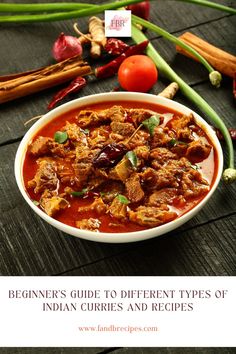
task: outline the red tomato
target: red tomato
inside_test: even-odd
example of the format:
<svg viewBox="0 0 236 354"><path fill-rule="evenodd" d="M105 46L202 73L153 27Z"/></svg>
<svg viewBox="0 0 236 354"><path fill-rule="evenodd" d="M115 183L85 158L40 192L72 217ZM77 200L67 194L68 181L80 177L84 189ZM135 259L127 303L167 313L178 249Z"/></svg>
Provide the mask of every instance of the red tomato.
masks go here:
<svg viewBox="0 0 236 354"><path fill-rule="evenodd" d="M120 84L122 88L128 91L145 92L149 91L156 82L158 77L158 72L156 67L153 61L148 57L144 55L136 55L126 58L122 63L118 71L118 79Z"/></svg>

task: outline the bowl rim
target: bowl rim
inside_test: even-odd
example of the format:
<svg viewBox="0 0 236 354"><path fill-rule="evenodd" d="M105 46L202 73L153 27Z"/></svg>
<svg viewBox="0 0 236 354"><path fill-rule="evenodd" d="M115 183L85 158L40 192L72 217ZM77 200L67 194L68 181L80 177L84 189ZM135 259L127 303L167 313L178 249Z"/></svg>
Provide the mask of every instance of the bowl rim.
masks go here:
<svg viewBox="0 0 236 354"><path fill-rule="evenodd" d="M124 243L135 242L145 240L165 234L177 228L189 220L198 213L210 198L216 189L220 181L223 169L223 154L221 146L217 137L214 131L208 123L198 114L191 109L184 105L175 101L162 97L151 94L132 92L110 92L106 93L93 94L76 99L66 103L50 111L44 115L36 122L32 126L26 133L21 141L16 153L14 167L15 176L18 187L23 197L27 203L34 211L38 215L45 221L59 230L71 235L79 238L97 242L110 243ZM163 225L148 229L135 232L119 233L94 232L86 230L82 230L72 226L67 225L49 216L34 204L30 198L25 188L23 178L23 165L27 149L29 144L37 132L50 121L58 116L67 112L83 106L90 105L102 102L108 102L126 101L146 102L164 106L168 108L173 109L183 114L193 114L199 124L203 126L206 132L209 136L214 146L217 153L218 163L218 169L216 177L210 190L204 198L195 206L187 212L178 218Z"/></svg>

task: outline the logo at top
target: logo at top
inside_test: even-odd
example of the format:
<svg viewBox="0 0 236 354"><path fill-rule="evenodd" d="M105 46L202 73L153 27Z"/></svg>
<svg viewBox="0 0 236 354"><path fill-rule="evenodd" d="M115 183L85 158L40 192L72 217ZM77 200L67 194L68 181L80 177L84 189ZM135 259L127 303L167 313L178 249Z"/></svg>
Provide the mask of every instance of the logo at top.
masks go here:
<svg viewBox="0 0 236 354"><path fill-rule="evenodd" d="M131 37L131 11L129 10L108 10L106 11L105 12L105 36L108 37Z"/></svg>

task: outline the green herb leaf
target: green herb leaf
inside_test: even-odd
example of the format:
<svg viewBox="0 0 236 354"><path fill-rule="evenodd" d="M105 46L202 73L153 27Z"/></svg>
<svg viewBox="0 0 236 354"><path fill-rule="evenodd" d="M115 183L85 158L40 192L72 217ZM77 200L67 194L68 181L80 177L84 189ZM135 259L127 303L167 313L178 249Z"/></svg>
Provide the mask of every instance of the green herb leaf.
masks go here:
<svg viewBox="0 0 236 354"><path fill-rule="evenodd" d="M66 142L68 138L68 136L66 132L58 131L54 134L54 140L60 144L62 144Z"/></svg>
<svg viewBox="0 0 236 354"><path fill-rule="evenodd" d="M33 205L39 206L40 203L36 200L32 200L32 202L35 204Z"/></svg>
<svg viewBox="0 0 236 354"><path fill-rule="evenodd" d="M107 194L104 192L100 192L100 196L103 197Z"/></svg>
<svg viewBox="0 0 236 354"><path fill-rule="evenodd" d="M172 147L176 146L177 145L188 145L188 143L181 141L177 140L173 138L174 139L171 139L168 143L169 146Z"/></svg>
<svg viewBox="0 0 236 354"><path fill-rule="evenodd" d="M88 191L88 188L85 188L80 191L74 191L70 193L71 195L77 197L81 197L85 195Z"/></svg>
<svg viewBox="0 0 236 354"><path fill-rule="evenodd" d="M168 143L169 147L174 147L176 144L177 140L173 138L174 139L171 139Z"/></svg>
<svg viewBox="0 0 236 354"><path fill-rule="evenodd" d="M137 168L137 165L138 161L137 156L134 151L128 151L126 154L127 159L129 160L133 168Z"/></svg>
<svg viewBox="0 0 236 354"><path fill-rule="evenodd" d="M149 132L152 136L154 135L154 131L155 127L159 125L160 123L160 115L158 114L156 114L147 119L142 122L143 125L147 128Z"/></svg>
<svg viewBox="0 0 236 354"><path fill-rule="evenodd" d="M89 135L90 131L90 130L86 128L87 129L81 129L81 130L84 134Z"/></svg>
<svg viewBox="0 0 236 354"><path fill-rule="evenodd" d="M123 204L127 204L126 205L130 203L130 202L124 195L118 194L116 198Z"/></svg>
<svg viewBox="0 0 236 354"><path fill-rule="evenodd" d="M189 166L195 170L199 170L200 168L200 166L196 165L192 165L192 164Z"/></svg>

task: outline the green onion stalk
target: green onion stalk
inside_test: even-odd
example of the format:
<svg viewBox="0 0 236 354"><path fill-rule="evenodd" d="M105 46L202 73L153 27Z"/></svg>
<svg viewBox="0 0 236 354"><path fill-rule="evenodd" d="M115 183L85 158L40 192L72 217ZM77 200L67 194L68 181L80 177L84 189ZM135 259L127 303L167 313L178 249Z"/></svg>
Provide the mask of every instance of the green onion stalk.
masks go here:
<svg viewBox="0 0 236 354"><path fill-rule="evenodd" d="M177 82L183 94L191 101L195 104L209 117L216 127L220 129L221 132L225 139L229 153L228 168L224 170L223 176L223 180L227 183L231 183L236 180L236 170L234 167L234 153L232 141L229 133L227 128L222 120L218 115L206 101L181 78L174 71L161 56L149 42L146 52L148 56L152 59L157 66L160 72L166 77L172 81ZM137 44L148 39L135 25L132 25L132 38ZM134 16L133 21L137 24L137 18L138 17ZM141 24L146 27L144 23Z"/></svg>
<svg viewBox="0 0 236 354"><path fill-rule="evenodd" d="M0 12L24 13L25 12L38 12L69 11L73 11L88 8L92 8L95 4L80 3L76 3L72 2L65 3L52 3L44 4L46 3L30 4L0 3ZM220 4L211 1L201 0L172 0L175 1L179 1L193 4L203 6L222 11L232 14L236 14L236 9ZM142 1L144 0L139 0Z"/></svg>
<svg viewBox="0 0 236 354"><path fill-rule="evenodd" d="M197 51L187 44L173 35L166 31L160 27L152 23L142 19L134 15L132 15L132 22L143 26L158 34L177 45L184 49L195 57L198 61L202 63L209 72L209 78L212 85L218 88L220 85L222 78L221 74L217 71L208 63L206 59L201 56Z"/></svg>
<svg viewBox="0 0 236 354"><path fill-rule="evenodd" d="M90 6L86 8L78 9L72 11L53 13L26 15L20 15L0 16L0 23L15 23L22 22L26 23L59 21L88 16L94 15L102 12L106 10L111 10L137 3L144 1L142 0L120 0L122 1ZM1 5L0 10L1 12Z"/></svg>
<svg viewBox="0 0 236 354"><path fill-rule="evenodd" d="M232 14L236 14L236 9L223 5L211 1L201 0L172 0L175 1L179 1L203 6L218 10L226 12Z"/></svg>

